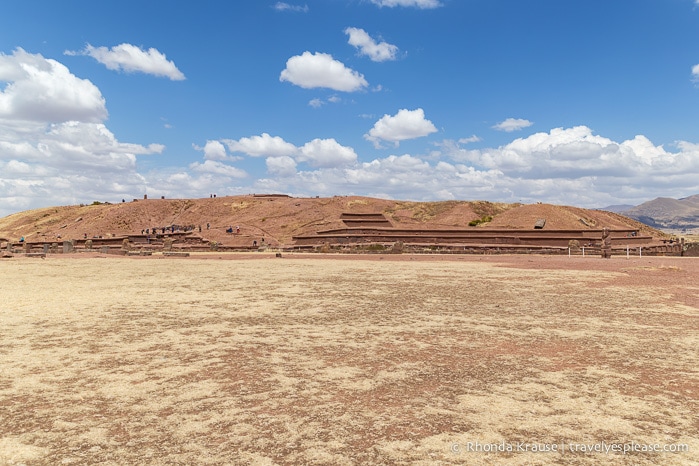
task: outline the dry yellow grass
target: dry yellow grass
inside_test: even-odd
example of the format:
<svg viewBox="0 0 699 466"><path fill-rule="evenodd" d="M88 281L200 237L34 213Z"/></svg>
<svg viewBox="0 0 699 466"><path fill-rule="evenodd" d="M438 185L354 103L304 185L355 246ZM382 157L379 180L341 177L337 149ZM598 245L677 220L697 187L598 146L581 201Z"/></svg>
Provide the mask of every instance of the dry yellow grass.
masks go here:
<svg viewBox="0 0 699 466"><path fill-rule="evenodd" d="M103 258L73 260L49 257L45 260L11 259L0 262L2 281L0 316L0 464L54 465L197 464L294 464L537 465L560 464L695 465L699 456L699 309L692 303L677 302L653 288L619 284L626 272L510 268L476 261L355 261L328 259L194 260ZM687 444L688 452L619 454L569 452L568 443L602 444ZM469 452L469 443L487 444L566 444L566 452Z"/></svg>

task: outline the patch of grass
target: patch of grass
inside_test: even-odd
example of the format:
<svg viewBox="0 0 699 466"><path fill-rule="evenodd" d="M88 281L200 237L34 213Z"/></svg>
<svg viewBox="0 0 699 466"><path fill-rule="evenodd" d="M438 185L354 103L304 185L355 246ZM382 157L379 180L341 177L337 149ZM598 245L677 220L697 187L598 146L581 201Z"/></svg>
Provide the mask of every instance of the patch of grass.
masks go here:
<svg viewBox="0 0 699 466"><path fill-rule="evenodd" d="M490 216L486 215L479 219L477 219L470 221L468 225L474 227L484 223L487 223L492 221L492 216Z"/></svg>
<svg viewBox="0 0 699 466"><path fill-rule="evenodd" d="M486 201L473 201L469 203L472 210L478 215L482 217L487 216L495 216L506 211L521 205L520 203L509 204L507 203L497 203Z"/></svg>
<svg viewBox="0 0 699 466"><path fill-rule="evenodd" d="M241 203L233 203L231 204L231 208L235 213L235 211L247 208L250 206L250 203L243 201L239 202Z"/></svg>
<svg viewBox="0 0 699 466"><path fill-rule="evenodd" d="M458 205L461 201L440 201L438 202L429 202L425 203L417 202L397 202L395 207L392 209L388 209L383 213L390 215L395 220L397 220L395 216L391 215L397 210L407 210L412 212L412 219L422 222L426 222L433 219L439 215L452 209Z"/></svg>
<svg viewBox="0 0 699 466"><path fill-rule="evenodd" d="M352 206L357 205L363 206L368 204L369 203L365 200L360 200L362 199L358 200L352 200L347 202L346 204L347 208L351 208Z"/></svg>

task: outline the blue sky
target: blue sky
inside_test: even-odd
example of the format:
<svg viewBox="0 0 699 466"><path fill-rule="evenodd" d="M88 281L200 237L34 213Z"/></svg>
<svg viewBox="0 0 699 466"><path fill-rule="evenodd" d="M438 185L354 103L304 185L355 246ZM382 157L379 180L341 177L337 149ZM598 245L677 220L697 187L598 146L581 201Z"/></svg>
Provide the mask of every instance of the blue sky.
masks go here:
<svg viewBox="0 0 699 466"><path fill-rule="evenodd" d="M184 198L272 192L303 196L361 195L408 200L483 200L511 202L547 202L588 207L639 203L661 196L678 198L699 193L699 4L694 0L591 0L583 2L552 0L413 0L205 1L201 2L30 0L3 4L0 27L0 216L35 207L150 197Z"/></svg>

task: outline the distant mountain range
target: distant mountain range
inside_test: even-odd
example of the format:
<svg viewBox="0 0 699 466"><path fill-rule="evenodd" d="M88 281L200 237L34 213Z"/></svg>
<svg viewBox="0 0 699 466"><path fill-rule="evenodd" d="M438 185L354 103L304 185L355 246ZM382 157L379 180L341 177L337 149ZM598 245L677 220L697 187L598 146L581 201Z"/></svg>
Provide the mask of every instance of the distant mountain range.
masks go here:
<svg viewBox="0 0 699 466"><path fill-rule="evenodd" d="M661 197L636 206L619 205L607 207L603 209L621 214L652 227L659 229L672 230L695 229L699 228L699 194L680 199L666 198Z"/></svg>
<svg viewBox="0 0 699 466"><path fill-rule="evenodd" d="M634 205L626 204L622 204L618 205L613 205L605 207L599 210L611 211L609 212L611 212L623 214L625 212L635 207Z"/></svg>

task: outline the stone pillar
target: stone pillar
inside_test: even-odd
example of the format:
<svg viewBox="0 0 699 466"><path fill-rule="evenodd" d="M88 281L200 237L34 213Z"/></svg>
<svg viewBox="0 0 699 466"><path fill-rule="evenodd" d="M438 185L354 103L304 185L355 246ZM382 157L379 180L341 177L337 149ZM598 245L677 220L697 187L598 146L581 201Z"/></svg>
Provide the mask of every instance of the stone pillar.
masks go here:
<svg viewBox="0 0 699 466"><path fill-rule="evenodd" d="M72 239L67 241L63 241L63 253L70 253L74 252L74 247Z"/></svg>
<svg viewBox="0 0 699 466"><path fill-rule="evenodd" d="M578 240L572 239L573 240L569 240L568 246L571 253L576 254L580 252L580 244Z"/></svg>
<svg viewBox="0 0 699 466"><path fill-rule="evenodd" d="M128 238L124 238L122 242L122 250L129 251L130 249L130 245L129 240Z"/></svg>
<svg viewBox="0 0 699 466"><path fill-rule="evenodd" d="M43 247L43 253L46 254L49 252L49 244L44 244Z"/></svg>
<svg viewBox="0 0 699 466"><path fill-rule="evenodd" d="M609 229L605 227L602 234L601 251L601 258L611 258L611 250L612 252L610 232Z"/></svg>

